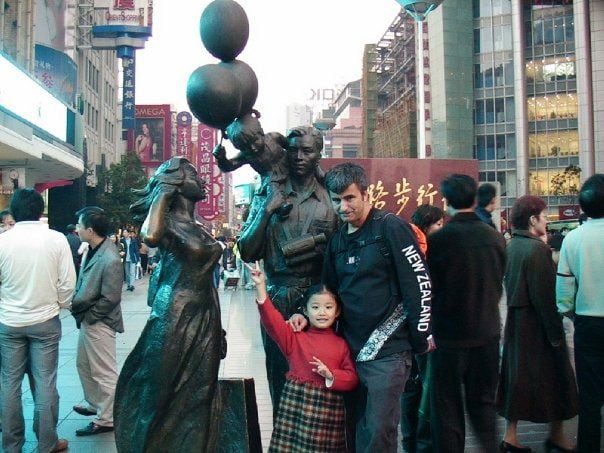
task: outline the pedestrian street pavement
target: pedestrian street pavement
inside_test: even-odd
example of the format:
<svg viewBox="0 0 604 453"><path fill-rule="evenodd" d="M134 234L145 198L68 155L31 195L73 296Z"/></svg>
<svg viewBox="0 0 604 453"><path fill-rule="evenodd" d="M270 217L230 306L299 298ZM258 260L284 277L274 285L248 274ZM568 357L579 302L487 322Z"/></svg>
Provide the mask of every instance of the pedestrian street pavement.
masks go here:
<svg viewBox="0 0 604 453"><path fill-rule="evenodd" d="M221 289L219 290L223 328L227 331L228 351L226 359L222 361L219 373L219 378L254 378L263 451L268 448L272 426L272 407L267 384L263 351L260 333L258 312L254 301L255 291L242 289ZM76 368L76 358L78 330L70 313L64 309L60 315L63 331L59 356L58 385L60 399L58 437L69 439L69 453L112 453L117 452L113 432L84 437L75 437L75 430L88 424L92 418L79 415L72 410L73 405L84 403L82 390ZM134 346L146 322L150 310L146 302L148 275L137 281L133 292L124 291L122 301L125 332L117 335L117 356L119 369ZM547 425L519 422L519 438L524 445L529 446L536 452L544 452L543 444L548 435ZM37 452L37 443L32 429L33 399L25 378L23 386L24 413L26 421L26 442L23 453ZM466 452L479 452L476 440L467 423L466 438ZM568 431L573 438L576 433L576 418L568 422ZM503 418L498 420L498 426L501 436L505 426ZM568 336L572 347L572 338L570 330ZM502 317L506 311L503 305Z"/></svg>

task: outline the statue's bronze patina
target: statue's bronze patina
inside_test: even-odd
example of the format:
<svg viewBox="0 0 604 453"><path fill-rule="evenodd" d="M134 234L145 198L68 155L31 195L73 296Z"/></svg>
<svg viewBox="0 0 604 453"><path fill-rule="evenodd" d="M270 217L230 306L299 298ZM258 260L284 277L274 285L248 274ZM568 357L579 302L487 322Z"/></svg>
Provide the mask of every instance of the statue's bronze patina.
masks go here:
<svg viewBox="0 0 604 453"><path fill-rule="evenodd" d="M325 243L336 229L338 220L332 208L328 194L321 181L319 164L323 142L320 132L312 127L299 127L288 131L285 146L284 172L274 171L269 173L253 200L249 216L238 243L242 259L247 262L263 259L270 297L276 307L286 319L296 312L302 296L308 287L320 281ZM267 377L275 416L288 369L287 362L276 345L263 330L263 339L266 356Z"/></svg>
<svg viewBox="0 0 604 453"><path fill-rule="evenodd" d="M147 186L140 191L141 199L130 208L133 213L145 219L140 234L147 245L160 248L161 260L151 278L148 299L152 312L138 342L126 361L120 374L115 396L115 434L118 451L126 453L147 452L211 452L216 450L215 401L219 364L225 352L217 291L212 284L212 273L223 249L202 226L195 221L194 212L195 203L205 197L205 183L199 178L195 169L184 157L174 157L162 164L151 178Z"/></svg>

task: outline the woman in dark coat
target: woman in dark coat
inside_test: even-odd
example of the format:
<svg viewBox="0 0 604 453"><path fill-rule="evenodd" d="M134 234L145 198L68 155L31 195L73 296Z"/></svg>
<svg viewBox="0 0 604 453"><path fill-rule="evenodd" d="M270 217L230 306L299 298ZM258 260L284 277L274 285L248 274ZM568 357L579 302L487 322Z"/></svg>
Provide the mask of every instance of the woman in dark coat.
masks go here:
<svg viewBox="0 0 604 453"><path fill-rule="evenodd" d="M148 321L134 349L125 362L118 381L115 400L115 434L118 451L130 453L147 452L198 452L215 451L214 400L217 386L219 365L222 354L222 334L218 294L212 283L213 268L221 256L222 248L202 226L195 221L194 213L195 203L205 197L205 184L198 176L194 167L184 158L174 157L161 165L141 192L142 198L130 208L132 212L146 217L141 230L142 239L150 246L158 247L162 258L151 278L148 297L152 310Z"/></svg>
<svg viewBox="0 0 604 453"><path fill-rule="evenodd" d="M517 200L512 209L511 218L514 229L512 239L508 246L508 259L505 278L508 309L505 330L503 354L498 393L498 411L508 422L501 450L505 452L531 452L530 448L521 448L516 434L517 420L525 420L538 423L550 422L550 436L546 443L546 451L572 451L570 443L563 434L563 421L576 416L578 401L574 374L570 362L561 317L557 312L555 301L555 269L551 256L551 251L541 238L546 234L546 204L540 197L524 196Z"/></svg>

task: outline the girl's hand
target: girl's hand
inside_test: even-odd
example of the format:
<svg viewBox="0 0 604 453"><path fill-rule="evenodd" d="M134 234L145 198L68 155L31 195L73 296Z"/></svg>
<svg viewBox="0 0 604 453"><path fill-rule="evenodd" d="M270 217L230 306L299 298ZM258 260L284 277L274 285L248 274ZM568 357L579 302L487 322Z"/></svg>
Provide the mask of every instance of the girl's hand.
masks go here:
<svg viewBox="0 0 604 453"><path fill-rule="evenodd" d="M251 265L247 263L244 263L248 268L250 272L251 279L257 284L255 285L264 285L266 282L266 277L262 270L261 269L258 261L255 261L255 265Z"/></svg>
<svg viewBox="0 0 604 453"><path fill-rule="evenodd" d="M258 303L263 304L267 297L266 284L266 277L259 265L259 261L256 261L254 266L244 263L250 271L250 277L255 284L256 284L257 298Z"/></svg>
<svg viewBox="0 0 604 453"><path fill-rule="evenodd" d="M333 380L334 379L333 375L327 366L315 356L313 356L313 361L308 362L316 368L311 369L314 372L329 380Z"/></svg>

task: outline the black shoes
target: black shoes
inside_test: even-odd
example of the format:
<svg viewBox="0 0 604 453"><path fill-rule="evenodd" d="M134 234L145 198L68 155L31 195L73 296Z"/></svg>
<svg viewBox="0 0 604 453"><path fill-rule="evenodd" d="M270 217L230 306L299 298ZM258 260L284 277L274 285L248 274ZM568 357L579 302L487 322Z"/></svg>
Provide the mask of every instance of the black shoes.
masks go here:
<svg viewBox="0 0 604 453"><path fill-rule="evenodd" d="M129 291L134 291L134 286L128 286L127 289Z"/></svg>
<svg viewBox="0 0 604 453"><path fill-rule="evenodd" d="M98 425L92 422L84 428L76 430L76 436L87 436L99 434L113 431L115 427L102 426Z"/></svg>
<svg viewBox="0 0 604 453"><path fill-rule="evenodd" d="M93 410L91 410L84 406L79 405L75 405L74 407L73 405L73 410L77 413L81 415L88 416L92 416L97 414L97 412Z"/></svg>
<svg viewBox="0 0 604 453"><path fill-rule="evenodd" d="M552 440L548 438L545 442L545 451L549 453L574 453L577 451L574 449L567 449L560 446L551 441Z"/></svg>
<svg viewBox="0 0 604 453"><path fill-rule="evenodd" d="M527 447L518 447L508 443L506 441L502 441L499 448L501 453L530 453L532 452L531 448Z"/></svg>

